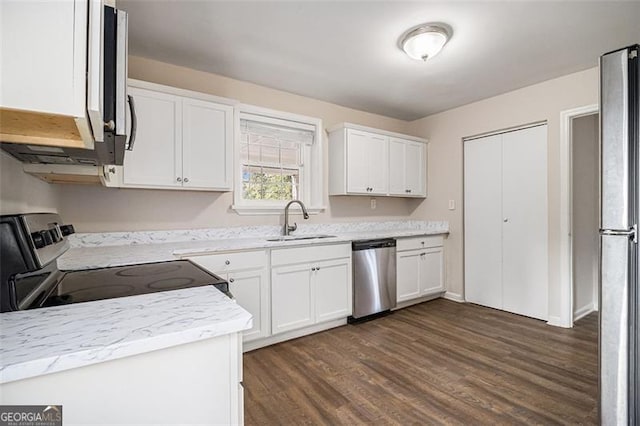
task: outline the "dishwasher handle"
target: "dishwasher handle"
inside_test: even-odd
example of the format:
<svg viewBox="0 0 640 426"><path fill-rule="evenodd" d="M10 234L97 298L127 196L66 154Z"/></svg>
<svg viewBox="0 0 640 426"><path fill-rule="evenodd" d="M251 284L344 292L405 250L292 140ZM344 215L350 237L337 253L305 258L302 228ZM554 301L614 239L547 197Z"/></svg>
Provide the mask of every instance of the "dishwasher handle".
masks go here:
<svg viewBox="0 0 640 426"><path fill-rule="evenodd" d="M370 240L356 241L352 242L352 250L355 251L375 249L385 248L396 247L396 240L391 238L387 239Z"/></svg>

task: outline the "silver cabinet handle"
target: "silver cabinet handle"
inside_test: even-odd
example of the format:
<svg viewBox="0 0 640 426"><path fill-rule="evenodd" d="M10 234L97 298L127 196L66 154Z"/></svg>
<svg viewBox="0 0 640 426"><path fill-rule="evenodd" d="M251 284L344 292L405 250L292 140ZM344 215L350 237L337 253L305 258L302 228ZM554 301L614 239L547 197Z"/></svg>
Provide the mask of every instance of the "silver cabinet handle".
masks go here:
<svg viewBox="0 0 640 426"><path fill-rule="evenodd" d="M503 221L505 223L509 222L509 219L508 218L504 218Z"/></svg>
<svg viewBox="0 0 640 426"><path fill-rule="evenodd" d="M178 177L176 178L177 182L182 182L182 178L180 177Z"/></svg>
<svg viewBox="0 0 640 426"><path fill-rule="evenodd" d="M129 138L129 142L127 148L128 151L132 151L135 143L137 128L137 117L135 107L135 103L133 97L130 95L128 95L128 103L130 108L131 116L131 128Z"/></svg>
<svg viewBox="0 0 640 426"><path fill-rule="evenodd" d="M234 278L230 278L229 281L229 283L233 283L235 281Z"/></svg>
<svg viewBox="0 0 640 426"><path fill-rule="evenodd" d="M225 263L225 265L230 265L230 261L228 260L226 260Z"/></svg>
<svg viewBox="0 0 640 426"><path fill-rule="evenodd" d="M187 183L189 182L189 178L184 178L184 182Z"/></svg>

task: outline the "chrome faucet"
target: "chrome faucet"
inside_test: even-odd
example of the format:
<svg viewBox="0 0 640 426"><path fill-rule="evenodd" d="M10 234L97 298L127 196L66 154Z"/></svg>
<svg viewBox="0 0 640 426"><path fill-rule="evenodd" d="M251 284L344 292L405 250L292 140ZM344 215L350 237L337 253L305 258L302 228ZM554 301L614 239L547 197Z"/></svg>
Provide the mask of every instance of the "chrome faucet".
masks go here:
<svg viewBox="0 0 640 426"><path fill-rule="evenodd" d="M290 232L294 232L297 228L297 223L294 223L291 227L289 224L289 207L295 203L299 204L302 210L304 219L308 219L309 217L307 210L303 203L299 200L291 200L286 206L284 210L285 218L284 226L283 235L286 236L290 235Z"/></svg>

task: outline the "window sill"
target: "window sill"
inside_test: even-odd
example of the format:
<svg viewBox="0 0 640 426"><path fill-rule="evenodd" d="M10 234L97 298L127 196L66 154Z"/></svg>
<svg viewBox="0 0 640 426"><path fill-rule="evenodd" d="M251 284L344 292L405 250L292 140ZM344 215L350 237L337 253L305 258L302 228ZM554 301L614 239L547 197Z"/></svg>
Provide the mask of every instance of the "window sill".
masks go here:
<svg viewBox="0 0 640 426"><path fill-rule="evenodd" d="M231 208L233 210L239 215L280 215L284 213L284 206L246 206L232 205ZM326 206L316 206L312 207L307 207L307 212L311 215L315 215L320 213L326 210ZM292 210L289 211L293 214L302 214L298 206L294 206Z"/></svg>

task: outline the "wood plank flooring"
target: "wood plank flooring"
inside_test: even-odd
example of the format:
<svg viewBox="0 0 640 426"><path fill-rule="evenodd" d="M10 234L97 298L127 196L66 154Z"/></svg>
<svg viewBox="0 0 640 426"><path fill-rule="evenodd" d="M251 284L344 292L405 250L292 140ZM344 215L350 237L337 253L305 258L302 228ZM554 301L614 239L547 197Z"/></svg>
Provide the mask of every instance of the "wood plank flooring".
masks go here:
<svg viewBox="0 0 640 426"><path fill-rule="evenodd" d="M398 311L386 317L358 325L349 325L250 352L244 355L245 421L246 425L284 425L323 424L327 425L388 424L412 425L435 424L597 424L597 314L592 314L578 322L572 330L547 326L544 322L483 307L438 299Z"/></svg>

